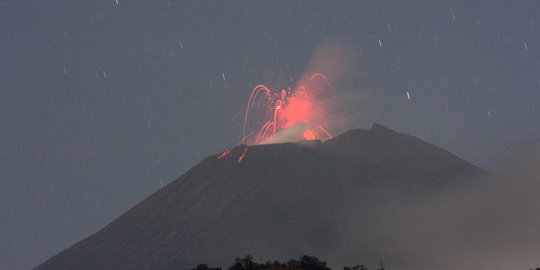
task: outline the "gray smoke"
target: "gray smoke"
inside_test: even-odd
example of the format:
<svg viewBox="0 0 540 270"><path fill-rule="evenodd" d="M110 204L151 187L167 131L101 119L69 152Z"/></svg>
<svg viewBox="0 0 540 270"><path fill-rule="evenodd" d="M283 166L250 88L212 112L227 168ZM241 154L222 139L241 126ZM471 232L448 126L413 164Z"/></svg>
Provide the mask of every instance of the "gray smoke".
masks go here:
<svg viewBox="0 0 540 270"><path fill-rule="evenodd" d="M263 141L261 144L271 144L289 142L294 142L302 140L305 130L309 128L308 124L304 122L301 122L289 128L283 129L279 131L273 136Z"/></svg>
<svg viewBox="0 0 540 270"><path fill-rule="evenodd" d="M364 263L374 268L377 258L382 258L386 263L387 269L529 269L540 265L540 144L535 144L509 153L498 169L492 172L491 176L479 179L472 179L450 190L418 192L411 194L405 193L390 186L375 184L368 188L369 192L359 192L351 195L344 207L344 214L356 210L357 216L343 216L340 227L344 228L341 233L345 248L337 251L331 257L342 264L349 265ZM369 212L362 209L350 209L355 205L365 205L371 202L378 202L371 204ZM343 265L333 265L334 269Z"/></svg>

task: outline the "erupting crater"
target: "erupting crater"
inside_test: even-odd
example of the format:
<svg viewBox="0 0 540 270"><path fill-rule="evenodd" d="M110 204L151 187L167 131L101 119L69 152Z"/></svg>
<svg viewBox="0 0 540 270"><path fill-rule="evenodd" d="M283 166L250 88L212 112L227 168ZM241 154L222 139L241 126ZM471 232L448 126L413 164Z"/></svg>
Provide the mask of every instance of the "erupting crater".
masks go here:
<svg viewBox="0 0 540 270"><path fill-rule="evenodd" d="M336 122L337 116L334 107L336 96L334 89L326 76L321 73L316 73L297 85L294 89L289 88L278 91L271 89L264 85L256 85L251 94L245 112L241 144L251 145L256 144L276 143L289 141L308 140L326 140L332 138L333 134L343 131Z"/></svg>

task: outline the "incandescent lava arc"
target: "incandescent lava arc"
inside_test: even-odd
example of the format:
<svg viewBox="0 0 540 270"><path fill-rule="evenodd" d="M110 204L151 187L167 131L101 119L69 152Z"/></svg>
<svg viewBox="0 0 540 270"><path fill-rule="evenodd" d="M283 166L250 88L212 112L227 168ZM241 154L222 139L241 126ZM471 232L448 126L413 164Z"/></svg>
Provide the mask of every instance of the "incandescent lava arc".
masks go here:
<svg viewBox="0 0 540 270"><path fill-rule="evenodd" d="M290 88L279 91L273 90L264 85L256 85L251 94L245 112L241 144L246 144L250 145L300 140L326 140L332 138L332 134L338 131L334 120L337 116L332 107L336 97L335 91L326 76L321 73L316 73L292 89Z"/></svg>

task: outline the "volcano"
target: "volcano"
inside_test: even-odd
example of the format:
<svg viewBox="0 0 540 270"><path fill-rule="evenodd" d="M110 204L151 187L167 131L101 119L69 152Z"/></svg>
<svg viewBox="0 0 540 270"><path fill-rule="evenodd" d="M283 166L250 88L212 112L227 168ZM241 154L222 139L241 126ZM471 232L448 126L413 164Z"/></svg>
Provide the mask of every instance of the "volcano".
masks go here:
<svg viewBox="0 0 540 270"><path fill-rule="evenodd" d="M401 230L386 225L408 223L398 217L417 215L415 211L396 213L392 211L394 204L414 204L419 200L417 194L426 194L433 197L475 180L477 175L486 174L483 170L438 147L411 136L397 132L374 123L370 129L349 131L330 140L247 146L242 145L206 158L172 183L157 191L96 233L54 256L35 268L39 270L58 269L185 269L194 267L200 263L228 267L234 257L250 254L259 260L293 258L305 254L316 255L338 268L354 260L376 262L379 258L394 259L403 257L408 249L403 245L422 245L427 237L412 237L405 241L396 241ZM414 222L429 223L437 217L423 217Z"/></svg>

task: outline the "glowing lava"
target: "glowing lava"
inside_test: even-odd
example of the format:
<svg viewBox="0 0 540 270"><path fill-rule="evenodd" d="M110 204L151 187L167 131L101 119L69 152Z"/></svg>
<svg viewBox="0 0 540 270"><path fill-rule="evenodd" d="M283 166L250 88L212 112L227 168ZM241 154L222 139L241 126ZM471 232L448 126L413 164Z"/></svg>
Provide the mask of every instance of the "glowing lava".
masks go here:
<svg viewBox="0 0 540 270"><path fill-rule="evenodd" d="M238 159L238 163L242 163L241 162L244 158L246 154L248 148L246 147L243 151L241 155Z"/></svg>
<svg viewBox="0 0 540 270"><path fill-rule="evenodd" d="M218 159L222 159L222 158L227 156L231 151L231 149L229 149L225 151L218 157Z"/></svg>
<svg viewBox="0 0 540 270"><path fill-rule="evenodd" d="M241 144L259 144L298 140L300 139L313 140L317 139L324 140L332 138L332 130L336 128L332 120L335 116L329 105L335 98L335 93L333 88L326 77L320 73L316 73L292 90L290 88L275 92L264 85L258 85L253 89L248 102L245 114L242 140Z"/></svg>

